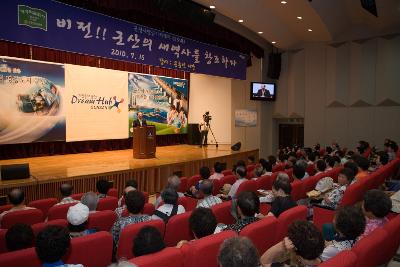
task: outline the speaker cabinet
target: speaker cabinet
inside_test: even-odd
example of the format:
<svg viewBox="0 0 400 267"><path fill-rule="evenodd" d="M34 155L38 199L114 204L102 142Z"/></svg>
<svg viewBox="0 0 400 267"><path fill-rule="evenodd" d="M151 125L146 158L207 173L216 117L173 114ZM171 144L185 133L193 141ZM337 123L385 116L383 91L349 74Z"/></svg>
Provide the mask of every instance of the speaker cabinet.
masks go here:
<svg viewBox="0 0 400 267"><path fill-rule="evenodd" d="M193 145L200 145L201 139L200 131L199 130L199 124L188 124L188 144Z"/></svg>
<svg viewBox="0 0 400 267"><path fill-rule="evenodd" d="M30 177L29 163L24 163L26 164L20 164L4 165L0 166L1 170L1 180L25 179Z"/></svg>

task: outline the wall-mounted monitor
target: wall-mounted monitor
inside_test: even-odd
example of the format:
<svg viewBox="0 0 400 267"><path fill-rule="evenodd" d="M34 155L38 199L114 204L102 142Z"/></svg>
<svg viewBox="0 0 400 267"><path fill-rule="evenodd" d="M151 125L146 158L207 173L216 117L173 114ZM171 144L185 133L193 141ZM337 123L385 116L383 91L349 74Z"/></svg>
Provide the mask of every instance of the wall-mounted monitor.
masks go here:
<svg viewBox="0 0 400 267"><path fill-rule="evenodd" d="M276 84L274 83L269 83L253 82L251 83L250 92L250 100L269 101L275 101L276 99Z"/></svg>

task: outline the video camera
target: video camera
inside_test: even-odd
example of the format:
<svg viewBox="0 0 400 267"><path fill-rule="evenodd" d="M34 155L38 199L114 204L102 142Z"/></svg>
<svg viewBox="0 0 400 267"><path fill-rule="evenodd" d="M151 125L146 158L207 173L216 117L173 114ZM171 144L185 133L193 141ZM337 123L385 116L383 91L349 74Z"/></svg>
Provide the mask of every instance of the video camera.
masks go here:
<svg viewBox="0 0 400 267"><path fill-rule="evenodd" d="M212 119L212 115L211 117L209 110L208 112L207 110L203 116L204 121L206 124L210 124L209 123Z"/></svg>

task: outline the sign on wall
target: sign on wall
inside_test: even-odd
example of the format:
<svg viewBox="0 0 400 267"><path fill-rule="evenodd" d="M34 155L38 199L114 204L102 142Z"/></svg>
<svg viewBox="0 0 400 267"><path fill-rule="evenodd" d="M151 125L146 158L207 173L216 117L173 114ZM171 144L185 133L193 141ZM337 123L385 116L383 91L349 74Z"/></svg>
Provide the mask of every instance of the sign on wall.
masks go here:
<svg viewBox="0 0 400 267"><path fill-rule="evenodd" d="M9 0L0 2L2 14L2 22L0 26L0 39L78 53L168 68L186 71L240 79L246 79L246 71L247 55L237 52L207 44L118 19L50 0Z"/></svg>
<svg viewBox="0 0 400 267"><path fill-rule="evenodd" d="M6 58L0 58L0 144L25 143L47 141L60 141L65 140L65 108L63 102L65 96L64 79L64 65L58 64L49 64L41 62L29 61Z"/></svg>
<svg viewBox="0 0 400 267"><path fill-rule="evenodd" d="M257 112L256 110L248 109L238 109L240 110L235 110L235 126L238 127L255 127L257 124Z"/></svg>

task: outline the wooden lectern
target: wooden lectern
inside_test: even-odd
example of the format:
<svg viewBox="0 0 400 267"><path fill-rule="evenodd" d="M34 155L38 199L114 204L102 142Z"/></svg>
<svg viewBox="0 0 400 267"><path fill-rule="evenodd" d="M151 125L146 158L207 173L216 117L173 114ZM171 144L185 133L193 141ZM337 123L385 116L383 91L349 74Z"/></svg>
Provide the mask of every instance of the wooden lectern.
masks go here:
<svg viewBox="0 0 400 267"><path fill-rule="evenodd" d="M156 146L156 137L155 126L144 126L142 127L137 127L133 128L133 157L138 159L155 158Z"/></svg>

